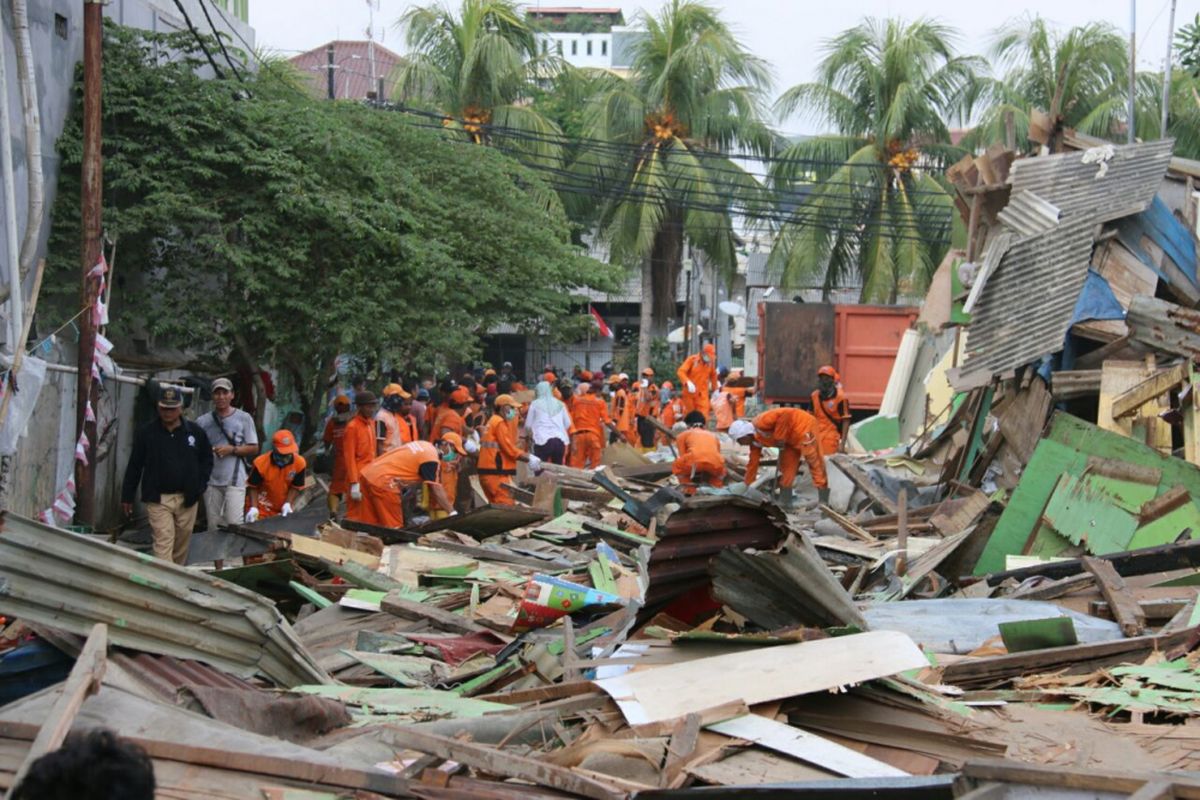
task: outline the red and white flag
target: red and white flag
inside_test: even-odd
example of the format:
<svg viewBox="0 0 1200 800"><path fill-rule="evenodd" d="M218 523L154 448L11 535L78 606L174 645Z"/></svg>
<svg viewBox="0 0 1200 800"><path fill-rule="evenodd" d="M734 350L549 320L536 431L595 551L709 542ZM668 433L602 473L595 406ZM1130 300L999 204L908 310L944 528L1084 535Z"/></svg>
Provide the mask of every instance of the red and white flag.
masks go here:
<svg viewBox="0 0 1200 800"><path fill-rule="evenodd" d="M611 328L609 327L595 308L589 304L589 310L598 328L600 335L610 339L614 338L614 334Z"/></svg>

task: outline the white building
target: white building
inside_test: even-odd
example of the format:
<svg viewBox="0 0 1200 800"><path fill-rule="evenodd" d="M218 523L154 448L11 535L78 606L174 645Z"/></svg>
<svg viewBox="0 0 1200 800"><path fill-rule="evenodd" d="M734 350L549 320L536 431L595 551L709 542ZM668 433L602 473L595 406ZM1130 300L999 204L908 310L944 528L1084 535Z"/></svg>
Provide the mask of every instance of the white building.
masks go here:
<svg viewBox="0 0 1200 800"><path fill-rule="evenodd" d="M527 17L539 32L537 36L539 51L544 54L556 54L575 67L605 69L622 74L630 68L633 43L642 31L626 26L621 8L594 8L571 6L542 6L538 4L526 8Z"/></svg>

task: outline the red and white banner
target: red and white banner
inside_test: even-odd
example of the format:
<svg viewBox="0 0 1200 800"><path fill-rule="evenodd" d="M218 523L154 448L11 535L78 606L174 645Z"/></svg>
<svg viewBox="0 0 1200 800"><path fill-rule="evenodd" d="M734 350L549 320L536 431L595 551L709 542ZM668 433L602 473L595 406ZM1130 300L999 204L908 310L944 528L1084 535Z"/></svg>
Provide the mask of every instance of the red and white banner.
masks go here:
<svg viewBox="0 0 1200 800"><path fill-rule="evenodd" d="M589 304L589 310L598 328L600 335L606 338L613 339L614 335L612 330L603 319L597 310Z"/></svg>

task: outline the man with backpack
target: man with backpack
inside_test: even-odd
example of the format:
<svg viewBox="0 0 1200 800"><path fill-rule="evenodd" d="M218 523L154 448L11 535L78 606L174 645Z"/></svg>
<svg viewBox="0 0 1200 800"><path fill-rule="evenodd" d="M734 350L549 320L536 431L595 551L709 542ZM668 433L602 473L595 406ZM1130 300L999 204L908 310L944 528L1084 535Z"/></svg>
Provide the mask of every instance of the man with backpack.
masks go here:
<svg viewBox="0 0 1200 800"><path fill-rule="evenodd" d="M244 521L246 482L250 471L246 460L258 455L259 449L254 419L246 412L232 406L234 396L232 382L226 378L219 378L213 381L211 389L213 411L200 416L196 421L204 431L212 447L213 467L204 499L209 531L215 531L220 524L239 525Z"/></svg>

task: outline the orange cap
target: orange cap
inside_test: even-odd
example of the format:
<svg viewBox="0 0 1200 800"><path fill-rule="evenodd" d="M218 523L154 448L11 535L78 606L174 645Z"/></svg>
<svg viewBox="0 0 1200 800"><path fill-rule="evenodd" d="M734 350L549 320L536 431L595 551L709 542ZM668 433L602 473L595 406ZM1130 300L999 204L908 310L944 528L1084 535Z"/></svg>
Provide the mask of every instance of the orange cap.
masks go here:
<svg viewBox="0 0 1200 800"><path fill-rule="evenodd" d="M447 431L441 435L440 440L449 443L459 454L464 456L469 455L465 449L462 438L457 432Z"/></svg>
<svg viewBox="0 0 1200 800"><path fill-rule="evenodd" d="M581 379L586 382L590 382L593 378L593 373L587 370L583 370L580 374Z"/></svg>
<svg viewBox="0 0 1200 800"><path fill-rule="evenodd" d="M656 374L653 369L649 367L643 369L641 374L648 377L652 377Z"/></svg>
<svg viewBox="0 0 1200 800"><path fill-rule="evenodd" d="M398 383L390 383L383 389L382 393L384 397L397 395L404 399L410 399L411 395Z"/></svg>
<svg viewBox="0 0 1200 800"><path fill-rule="evenodd" d="M703 352L711 358L715 358L716 352L715 346L711 343L706 343L703 347Z"/></svg>
<svg viewBox="0 0 1200 800"><path fill-rule="evenodd" d="M348 410L350 406L350 401L349 397L343 394L339 394L334 398L333 405L337 408Z"/></svg>
<svg viewBox="0 0 1200 800"><path fill-rule="evenodd" d="M818 370L818 376L828 376L834 379L835 381L839 380L838 372L830 365L823 365Z"/></svg>
<svg viewBox="0 0 1200 800"><path fill-rule="evenodd" d="M449 396L449 400L451 404L458 405L464 405L470 403L472 399L470 391L464 386L458 386Z"/></svg>
<svg viewBox="0 0 1200 800"><path fill-rule="evenodd" d="M293 434L288 430L284 429L279 429L273 436L272 445L275 452L282 454L297 454L299 451Z"/></svg>
<svg viewBox="0 0 1200 800"><path fill-rule="evenodd" d="M497 408L507 406L518 407L518 404L512 396L508 394L503 394L496 397L492 404Z"/></svg>
<svg viewBox="0 0 1200 800"><path fill-rule="evenodd" d="M543 380L550 383L554 383L557 382L557 376L552 372L547 371L543 376Z"/></svg>

